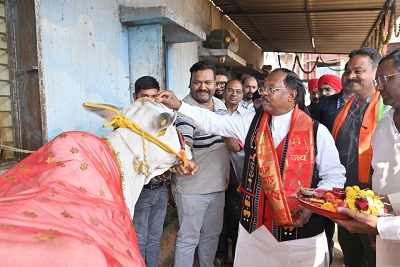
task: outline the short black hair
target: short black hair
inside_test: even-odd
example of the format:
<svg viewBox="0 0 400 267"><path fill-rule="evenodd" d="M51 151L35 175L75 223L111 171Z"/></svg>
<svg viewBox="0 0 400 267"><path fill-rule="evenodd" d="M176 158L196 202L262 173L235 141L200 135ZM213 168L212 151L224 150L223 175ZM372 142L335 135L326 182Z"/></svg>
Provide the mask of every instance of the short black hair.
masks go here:
<svg viewBox="0 0 400 267"><path fill-rule="evenodd" d="M227 77L229 81L230 78L230 75L228 71L222 68L222 69L220 68L218 69L216 69L216 75L222 75Z"/></svg>
<svg viewBox="0 0 400 267"><path fill-rule="evenodd" d="M291 90L295 90L297 92L295 100L295 103L298 104L300 109L304 111L305 105L305 95L306 93L305 88L303 83L296 73L288 69L284 68L276 68L278 69L274 69L271 73L281 72L286 74L286 75L283 81L285 86L289 89Z"/></svg>
<svg viewBox="0 0 400 267"><path fill-rule="evenodd" d="M400 71L400 48L395 48L397 49L392 50L381 59L379 63L380 65L383 61L393 59L394 61L394 63L393 63L397 71Z"/></svg>
<svg viewBox="0 0 400 267"><path fill-rule="evenodd" d="M155 78L150 76L145 76L138 78L135 83L135 94L138 95L142 89L155 89L160 90L160 88L159 84Z"/></svg>
<svg viewBox="0 0 400 267"><path fill-rule="evenodd" d="M199 61L192 65L192 66L190 69L191 76L190 77L190 81L189 88L190 86L193 74L198 71L203 70L207 70L209 69L213 71L214 77L214 81L216 77L216 69L215 65L208 61Z"/></svg>
<svg viewBox="0 0 400 267"><path fill-rule="evenodd" d="M353 56L358 55L368 56L370 58L370 62L373 68L373 69L377 68L380 61L382 57L376 49L371 47L364 47L362 48L356 49L350 52L348 56L349 56L350 60Z"/></svg>

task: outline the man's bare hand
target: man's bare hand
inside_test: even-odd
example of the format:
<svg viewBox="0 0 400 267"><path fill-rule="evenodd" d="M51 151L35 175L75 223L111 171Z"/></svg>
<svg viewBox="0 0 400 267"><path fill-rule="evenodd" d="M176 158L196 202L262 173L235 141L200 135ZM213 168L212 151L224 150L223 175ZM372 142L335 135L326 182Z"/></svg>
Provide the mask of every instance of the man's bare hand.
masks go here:
<svg viewBox="0 0 400 267"><path fill-rule="evenodd" d="M183 163L181 163L177 165L174 166L173 169L174 170L180 174L185 175L194 175L199 169L199 167L197 163L193 160L188 160L186 165L186 169L183 165Z"/></svg>
<svg viewBox="0 0 400 267"><path fill-rule="evenodd" d="M377 216L353 211L347 208L338 207L337 212L348 216L353 219L348 220L330 219L339 225L343 227L352 233L364 233L376 235L378 234L377 228L377 224L378 218Z"/></svg>
<svg viewBox="0 0 400 267"><path fill-rule="evenodd" d="M293 220L294 221L286 226L301 227L308 222L313 212L310 210L300 205L299 205L291 211L291 215Z"/></svg>
<svg viewBox="0 0 400 267"><path fill-rule="evenodd" d="M181 104L181 102L175 95L172 91L160 90L156 98L162 103L169 108L174 110L178 110L180 108Z"/></svg>

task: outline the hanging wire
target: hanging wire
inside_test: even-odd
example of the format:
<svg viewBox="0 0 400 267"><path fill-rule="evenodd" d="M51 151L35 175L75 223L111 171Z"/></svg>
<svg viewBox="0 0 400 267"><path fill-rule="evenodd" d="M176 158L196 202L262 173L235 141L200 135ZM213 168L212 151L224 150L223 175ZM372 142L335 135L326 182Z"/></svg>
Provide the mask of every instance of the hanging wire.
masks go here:
<svg viewBox="0 0 400 267"><path fill-rule="evenodd" d="M281 63L280 55L278 52L278 63L280 68L282 68Z"/></svg>
<svg viewBox="0 0 400 267"><path fill-rule="evenodd" d="M298 55L296 53L295 62L294 60L293 71L297 61L297 64L298 62L299 68L304 72L302 73L308 74L312 73L315 69L317 66L317 64L320 58L320 56L317 56L316 61L315 59L315 63L314 65L310 71L305 70L301 65L300 62Z"/></svg>
<svg viewBox="0 0 400 267"><path fill-rule="evenodd" d="M340 69L340 66L339 69L334 69L327 65L331 64L333 63L326 63L323 59L321 55L319 55L319 59L320 59L322 63L326 64L326 65L328 68L329 69L333 71L343 71L346 69Z"/></svg>

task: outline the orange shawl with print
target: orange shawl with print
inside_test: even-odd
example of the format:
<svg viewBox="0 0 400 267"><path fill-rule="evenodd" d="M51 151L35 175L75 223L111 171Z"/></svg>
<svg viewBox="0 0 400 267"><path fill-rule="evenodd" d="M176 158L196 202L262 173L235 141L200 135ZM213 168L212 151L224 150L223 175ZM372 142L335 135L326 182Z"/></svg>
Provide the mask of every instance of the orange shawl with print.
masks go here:
<svg viewBox="0 0 400 267"><path fill-rule="evenodd" d="M271 216L275 226L292 223L290 212L298 204L297 201L288 202L287 196L297 192L300 183L304 187L310 187L312 180L315 159L314 150L313 121L306 113L300 112L297 104L293 112L288 137L288 143L282 176L280 169L280 164L281 160L277 155L274 145L269 127L269 121L270 115L265 112L261 120L256 139L256 147L257 161L259 169L259 174L265 194L268 200L270 213L267 217Z"/></svg>
<svg viewBox="0 0 400 267"><path fill-rule="evenodd" d="M358 169L359 181L363 183L371 183L370 178L370 174L372 155L372 135L375 129L378 122L383 116L385 112L386 108L381 97L378 91L374 93L374 94L365 112L362 122L362 126L360 129L359 137L358 156ZM354 95L346 104L336 117L333 127L332 132L333 137L336 142L338 133L346 118L349 110L356 98Z"/></svg>

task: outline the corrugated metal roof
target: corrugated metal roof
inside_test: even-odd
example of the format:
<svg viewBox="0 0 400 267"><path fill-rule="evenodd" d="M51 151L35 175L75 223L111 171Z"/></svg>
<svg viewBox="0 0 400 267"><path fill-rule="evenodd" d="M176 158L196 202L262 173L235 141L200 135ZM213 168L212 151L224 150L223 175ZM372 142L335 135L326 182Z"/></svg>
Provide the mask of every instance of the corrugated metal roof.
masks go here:
<svg viewBox="0 0 400 267"><path fill-rule="evenodd" d="M333 53L342 54L367 45L372 46L370 36L374 34L384 13L390 14L389 8L395 0L280 0L276 1L264 0L213 0L214 4L246 33L250 38L266 52L324 53ZM314 39L314 46L311 40Z"/></svg>

